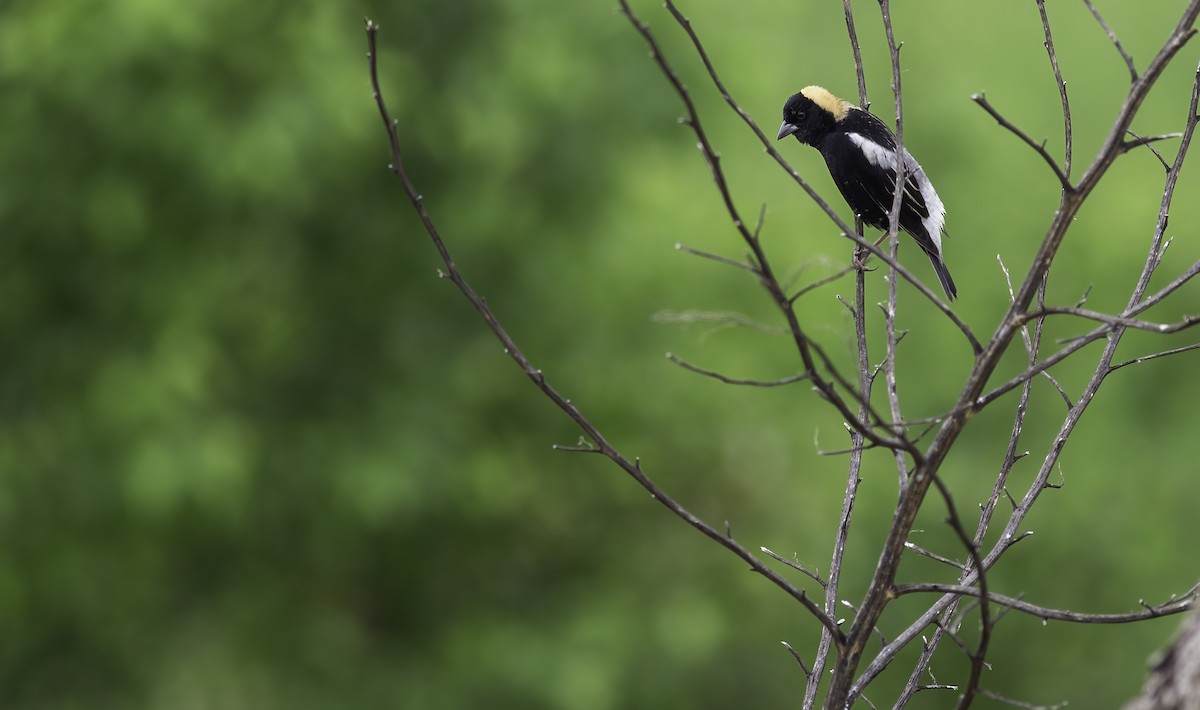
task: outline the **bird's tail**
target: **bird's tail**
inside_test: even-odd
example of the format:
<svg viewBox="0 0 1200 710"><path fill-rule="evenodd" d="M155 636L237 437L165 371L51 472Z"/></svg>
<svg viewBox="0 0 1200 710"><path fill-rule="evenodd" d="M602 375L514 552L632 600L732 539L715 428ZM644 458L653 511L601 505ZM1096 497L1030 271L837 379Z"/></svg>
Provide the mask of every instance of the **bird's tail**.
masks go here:
<svg viewBox="0 0 1200 710"><path fill-rule="evenodd" d="M927 253L937 276L949 300L953 301L957 295L957 288L949 272L942 259L937 254L931 253Z"/></svg>

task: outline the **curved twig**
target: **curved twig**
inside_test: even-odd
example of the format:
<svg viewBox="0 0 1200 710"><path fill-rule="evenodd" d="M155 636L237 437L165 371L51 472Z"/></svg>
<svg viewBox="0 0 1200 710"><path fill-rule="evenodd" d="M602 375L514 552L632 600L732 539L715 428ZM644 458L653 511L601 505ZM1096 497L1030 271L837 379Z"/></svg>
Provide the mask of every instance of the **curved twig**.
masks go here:
<svg viewBox="0 0 1200 710"><path fill-rule="evenodd" d="M1045 6L1045 0L1037 0L1038 7L1044 34L1044 45L1047 51L1061 101L1065 138L1064 159L1061 171L1068 182L1071 173L1073 145L1071 114L1066 84L1060 69L1054 45L1048 17Z"/></svg>
<svg viewBox="0 0 1200 710"><path fill-rule="evenodd" d="M1032 148L1049 166L1065 191L1072 191L1073 187L1068 177L1045 148L1045 144L1036 142L1027 134L1000 114L987 100L983 93L977 93L970 98L988 113L1002 126L1011 132Z"/></svg>
<svg viewBox="0 0 1200 710"><path fill-rule="evenodd" d="M1126 51L1114 32L1101 15L1090 0L1083 0L1086 5L1112 42L1128 68L1131 82L1137 82L1138 74L1132 56Z"/></svg>

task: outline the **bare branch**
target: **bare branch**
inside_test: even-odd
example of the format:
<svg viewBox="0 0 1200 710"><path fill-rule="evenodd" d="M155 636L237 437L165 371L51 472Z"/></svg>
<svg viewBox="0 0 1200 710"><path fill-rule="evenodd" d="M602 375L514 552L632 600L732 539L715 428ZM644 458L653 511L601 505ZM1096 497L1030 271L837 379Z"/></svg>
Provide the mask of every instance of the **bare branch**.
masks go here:
<svg viewBox="0 0 1200 710"><path fill-rule="evenodd" d="M862 458L866 443L861 433L850 430L851 450L844 496L830 562L830 585L825 589L824 610L832 617L836 616L836 606L840 583L840 575L861 476ZM855 304L852 308L838 295L838 300L848 307L854 321L858 363L860 400L859 419L868 418L874 377L869 368L870 364L866 333L865 270L860 253L861 247L856 246L850 268L855 271ZM830 634L822 628L814 662L814 672L809 676L806 684L803 707L810 708L815 705L832 642ZM850 0L843 0L844 12L858 81L860 105L866 108L868 104L865 75L855 28ZM856 215L854 227L855 235L862 242L863 220ZM803 294L802 290L793 297L792 303Z"/></svg>
<svg viewBox="0 0 1200 710"><path fill-rule="evenodd" d="M765 202L761 204L759 213L752 236L755 241L759 240L765 222L767 207Z"/></svg>
<svg viewBox="0 0 1200 710"><path fill-rule="evenodd" d="M1127 366L1144 362L1197 349L1200 348L1200 343L1193 344L1168 350L1136 358L1119 363L1110 367L1108 371L1110 373Z"/></svg>
<svg viewBox="0 0 1200 710"><path fill-rule="evenodd" d="M1070 411L1043 464L1025 496L1019 504L1014 501L1014 510L996 546L987 556L984 562L989 568L1011 546L1030 533L1015 537L1015 532L1042 491L1049 487L1048 476L1057 461L1063 445L1107 373L1104 369L1111 360L1123 331L1121 326L1105 326L1093 332L1111 334L1108 345L1097 366L1096 371L1077 404ZM1173 196L1175 183L1197 122L1200 118L1196 115L1197 105L1200 100L1200 69L1198 67L1188 114L1187 128L1163 192L1163 201L1154 237L1151 241L1145 266L1132 295L1126 313L1133 315L1159 301L1194 275L1195 265L1158 292L1148 297L1143 297L1146 285L1162 253L1162 242L1169 206ZM885 667L891 657L939 614L948 613L957 602L958 597L947 593L875 659L854 688L862 688ZM965 575L960 581L965 584L971 584L972 575ZM1194 588L1188 595L1194 595Z"/></svg>
<svg viewBox="0 0 1200 710"><path fill-rule="evenodd" d="M446 276L471 304L501 344L508 355L543 394L571 419L605 456L628 474L658 502L689 525L732 552L759 574L766 578L797 601L830 632L839 648L845 638L833 619L828 615L800 589L793 585L739 544L696 516L666 493L644 473L636 460L630 460L613 446L575 404L550 384L541 371L532 365L485 302L463 277L405 168L396 121L391 116L386 106L379 83L376 40L378 26L368 18L365 23L368 46L369 73L375 101L388 138L391 158L390 170L399 180L407 197L439 254L446 269Z"/></svg>
<svg viewBox="0 0 1200 710"><path fill-rule="evenodd" d="M1071 307L1047 307L1021 315L1016 319L1019 325L1048 315L1071 315L1090 320L1107 324L1114 327L1131 328L1161 334L1168 334L1177 332L1193 326L1200 322L1200 315L1187 316L1176 323L1158 323L1122 316L1105 314L1087 309Z"/></svg>
<svg viewBox="0 0 1200 710"><path fill-rule="evenodd" d="M811 678L813 674L806 665L797 651L786 641L781 641L781 643L789 652L801 667L803 673L805 674L806 678Z"/></svg>
<svg viewBox="0 0 1200 710"><path fill-rule="evenodd" d="M964 565L956 561L932 552L909 541L905 543L907 548L918 554L950 566L960 570L966 569Z"/></svg>
<svg viewBox="0 0 1200 710"><path fill-rule="evenodd" d="M814 571L810 570L797 560L790 560L765 547L760 547L761 551L770 557L804 574L812 579L816 582L823 588L827 587L827 581L822 578Z"/></svg>
<svg viewBox="0 0 1200 710"><path fill-rule="evenodd" d="M731 378L716 372L698 367L687 362L672 353L667 353L667 357L670 361L688 371L714 379L726 384L757 387L768 388L782 386L809 379L811 376L803 373L775 380L767 381Z"/></svg>
<svg viewBox="0 0 1200 710"><path fill-rule="evenodd" d="M1044 0L1037 0L1037 3L1045 38L1044 43L1049 58L1061 101L1065 140L1064 159L1061 171L1062 175L1066 177L1068 182L1071 171L1073 143L1071 114L1066 85L1061 72L1056 54Z"/></svg>
<svg viewBox="0 0 1200 710"><path fill-rule="evenodd" d="M1138 78L1138 74L1132 57L1124 48L1114 32L1106 22L1090 0L1083 0L1085 4L1108 36L1121 56L1128 68L1131 82L1136 82Z"/></svg>
<svg viewBox="0 0 1200 710"><path fill-rule="evenodd" d="M974 354L978 355L984 348L969 326L942 301L940 297L918 279L890 254L882 250L872 242L854 234L848 236L862 249L878 257L892 269L917 289L926 299L930 301L955 325L968 341Z"/></svg>
<svg viewBox="0 0 1200 710"><path fill-rule="evenodd" d="M943 498L949 514L949 524L968 552L972 569L976 572L976 578L980 594L979 599L981 623L980 637L975 651L967 654L970 661L970 672L968 682L960 698L958 706L959 710L966 710L971 704L979 689L979 684L991 638L992 622L989 603L990 599L987 580L986 569L978 551L978 546L968 534L958 514L949 490L936 474L932 474L934 478L934 484Z"/></svg>
<svg viewBox="0 0 1200 710"><path fill-rule="evenodd" d="M1200 259L1170 282L1151 295L1146 297L1139 302L1135 308L1127 309L1125 315L1130 316L1138 314L1156 305L1200 273ZM1165 234L1167 215L1165 211L1160 213L1160 228L1156 230L1159 235ZM1156 250L1151 256L1156 266L1161 256L1160 250ZM1169 207L1170 198L1168 197L1165 207ZM1173 191L1174 182L1170 182ZM1178 176L1178 169L1173 173ZM1155 244L1161 244L1160 240ZM1182 146L1186 151L1186 146Z"/></svg>
<svg viewBox="0 0 1200 710"><path fill-rule="evenodd" d="M569 445L555 444L551 446L553 450L571 453L580 453L601 454L605 453L602 450L589 442L587 442L581 437L579 443L575 445Z"/></svg>
<svg viewBox="0 0 1200 710"><path fill-rule="evenodd" d="M849 273L857 269L853 265L839 270L833 274L810 284L800 289L794 294L788 298L789 304L793 304L804 295L816 289L839 280L844 276Z"/></svg>
<svg viewBox="0 0 1200 710"><path fill-rule="evenodd" d="M829 584L825 589L824 610L829 616L836 617L836 606L844 557L859 486L862 480L861 475L862 457L866 444L861 432L852 429L850 433L851 447L846 486L831 555ZM868 416L868 405L874 381L870 373L865 320L865 274L860 269L855 276L855 306L851 309L854 319L858 361L859 385L862 398L860 405L860 420ZM833 639L823 628L814 660L814 672L806 686L804 707L811 707L815 701Z"/></svg>
<svg viewBox="0 0 1200 710"><path fill-rule="evenodd" d="M858 88L859 104L864 110L869 108L868 96L861 53L854 22L852 9L850 0L843 0L844 15L854 62Z"/></svg>
<svg viewBox="0 0 1200 710"><path fill-rule="evenodd" d="M1037 362L1037 355L1039 351L1044 322L1043 318L1036 319L1035 335L1031 337L1027 326L1022 326L1021 334L1029 359L1029 367L1035 366ZM1042 370L1040 374L1057 390L1069 409L1072 405L1071 399L1057 380L1049 372ZM998 253L997 258L1005 278L1010 297L1010 303L1016 299L1009 272L1006 265ZM1046 279L1044 278L1038 292L1038 302L1039 308L1044 307L1044 299ZM1028 391L1023 396L1023 401L1026 405L1028 401ZM1019 437L1019 430L1014 432L1014 437ZM1016 445L1014 439L1010 444L1010 448ZM1019 417L1023 415L1019 406ZM1027 384L1032 380L1026 380Z"/></svg>
<svg viewBox="0 0 1200 710"><path fill-rule="evenodd" d="M1035 377L1088 345L1101 339L1110 331L1110 326L1102 326L1085 335L1078 338L1054 354L1029 367L1025 371L985 394L980 396L972 403L968 405L977 411L982 409L1001 396Z"/></svg>
<svg viewBox="0 0 1200 710"><path fill-rule="evenodd" d="M964 640L954 630L960 627L957 618L950 626L939 620L934 620L938 630L953 642L968 658L972 652ZM961 613L964 616L971 610L976 603L974 600L971 604L965 605ZM947 610L947 617L952 616L951 610ZM926 642L926 646L931 646L932 642Z"/></svg>
<svg viewBox="0 0 1200 710"><path fill-rule="evenodd" d="M987 100L984 94L980 93L972 96L972 100L979 105L988 113L1002 126L1011 132L1032 148L1050 167L1065 191L1072 191L1073 187L1068 177L1046 149L1044 143L1038 143L1022 130L1002 116Z"/></svg>
<svg viewBox="0 0 1200 710"><path fill-rule="evenodd" d="M888 280L888 299L884 308L886 356L884 362L884 381L892 422L903 420L899 399L896 374L896 350L900 339L897 334L895 321L898 295L895 267L889 266ZM896 153L904 155L903 132L904 128L899 47L895 40L890 13L890 0L879 0L881 19L887 40L892 71L892 86L896 116ZM905 193L905 189L894 189L893 201L889 214L888 238L890 253L893 262L898 262L900 214ZM907 487L909 474L904 453L896 449L893 453L901 491ZM896 160L894 184L901 187L906 184L907 161Z"/></svg>
<svg viewBox="0 0 1200 710"><path fill-rule="evenodd" d="M832 450L817 449L817 454L824 457L840 456L849 454L851 455L880 447L873 444L868 443L861 446L852 446L844 449Z"/></svg>
<svg viewBox="0 0 1200 710"><path fill-rule="evenodd" d="M1073 339L1059 351L1048 357L968 404L964 405L976 411L981 410L992 402L1026 381L1065 359L1084 347L1105 337L1116 327L1106 324ZM1138 302L1136 306L1127 309L1121 318L1130 318L1156 305L1195 277L1200 274L1200 260L1187 270L1154 293ZM940 418L944 419L954 415L958 410L954 410Z"/></svg>
<svg viewBox="0 0 1200 710"><path fill-rule="evenodd" d="M939 690L951 690L949 691L958 690L959 686L955 685L935 684L931 684L927 685L921 685L916 688L920 691Z"/></svg>
<svg viewBox="0 0 1200 710"><path fill-rule="evenodd" d="M757 277L760 273L757 267L753 264L735 260L719 255L691 248L678 242L675 246L676 250L705 259L713 261L743 270Z"/></svg>
<svg viewBox="0 0 1200 710"><path fill-rule="evenodd" d="M1168 616L1188 611L1194 606L1197 592L1195 587L1180 597L1176 597L1156 606L1144 606L1142 611L1123 614L1089 614L1038 606L1013 597L985 592L974 586L931 583L897 585L894 591L897 596L923 592L971 596L1039 618L1045 621L1052 620L1086 624L1121 624Z"/></svg>
<svg viewBox="0 0 1200 710"><path fill-rule="evenodd" d="M1132 364L1200 348L1199 343L1111 365L1112 354L1127 328L1170 334L1200 322L1200 314L1176 323L1155 323L1134 317L1199 273L1200 263L1156 294L1145 298L1146 287L1162 256L1167 211L1196 120L1197 77L1187 132L1145 138L1129 132L1129 125L1161 72L1192 34L1200 0L1192 0L1179 23L1142 76L1135 74L1132 60L1090 2L1084 0L1130 67L1134 82L1106 140L1076 186L1072 184L1072 132L1070 106L1054 47L1044 0L1037 0L1046 46L1062 103L1066 152L1060 168L1046 149L1001 116L981 94L973 98L998 122L1036 150L1053 169L1063 190L1061 201L1023 285L1014 293L1010 283L1011 306L985 347L939 298L897 263L897 228L902 195L897 194L891 210L888 251L866 241L860 229L852 231L783 159L749 116L726 91L689 21L667 0L667 9L687 33L721 95L762 141L767 150L857 247L856 265L788 295L796 278L780 284L760 244L763 211L752 230L743 221L718 155L703 129L692 97L669 65L649 27L634 15L626 0L619 0L623 13L648 44L653 59L684 104L687 115L683 122L697 137L700 150L734 226L751 251L744 262L678 245L678 250L754 273L786 319L787 328L805 369L799 374L773 381L736 379L692 365L668 352L668 358L684 369L729 384L772 388L805 380L844 417L851 438L849 475L828 580L762 547L763 553L803 573L826 588L823 608L736 542L726 528L724 536L669 497L640 468L609 443L571 400L562 396L522 354L485 302L462 277L403 165L397 126L384 105L377 76L375 37L378 27L366 21L372 86L391 146L391 166L446 266L448 278L477 311L523 373L584 432L578 445L554 447L564 451L601 454L615 463L673 514L725 547L804 606L822 624L822 639L811 670L788 642L783 642L808 679L805 708L822 682L831 648L837 651L828 691L829 707L847 707L860 697L865 686L911 638L912 626L890 644L876 625L887 603L898 594L929 592L944 595L920 618L939 625L939 635L927 645L918 669L926 668L941 635L947 635L965 650L972 668L958 707L967 708L976 694L1002 699L979 686L991 632L1003 612L992 617L989 603L1039 616L1083 623L1125 623L1127 615L1084 615L1036 606L988 591L987 572L1005 551L1030 533L1014 534L1042 490L1064 444L1107 374ZM1045 306L1047 272L1078 209L1118 155L1145 144L1168 169L1162 211L1145 268L1123 314L1109 315L1081 308ZM895 350L904 334L896 329L898 275L912 283L960 328L978 357L953 409L945 416L932 418L938 434L923 452L902 415L896 385ZM834 608L861 470L864 450L878 446L891 450L901 473L901 489L894 519L868 591L848 632L842 633ZM1008 451L974 538L967 532L937 471L969 419L991 400L1024 383ZM857 268L854 314L860 371L857 385L844 378L819 344L803 332L794 305L801 296ZM1067 403L1068 414L1027 494L1018 504L1008 492L1005 480L1019 458L1017 447L1029 402L1032 376L1046 376ZM881 364L887 381L890 418L886 421L871 407L872 373L867 349L864 260L873 253L888 265L889 295L884 309L887 355ZM908 543L915 519L931 485L937 487L949 510L950 524L970 555L963 565ZM1090 382L1076 405L1046 369L1093 341L1110 338ZM895 585L896 573L905 548L960 569L959 584ZM1043 322L1048 315L1072 315L1101 323L1045 360L1038 361ZM1022 334L1029 355L1026 373L985 395L981 394L1017 331ZM982 622L979 644L973 652L942 622L973 610L974 603L958 603L966 595L977 599ZM889 0L879 0L892 60L898 150L902 150L903 123L898 46L892 32ZM996 546L984 556L980 546L1002 492L1015 507ZM860 103L867 105L866 85L849 0L843 2L857 70ZM878 634L885 646L859 679L854 678L871 634ZM1176 136L1184 138L1172 166L1150 143ZM1143 614L1179 613L1172 605L1195 604L1195 588L1184 598L1144 609ZM913 691L958 688L934 682L912 685ZM904 180L902 160L897 181Z"/></svg>
<svg viewBox="0 0 1200 710"><path fill-rule="evenodd" d="M886 637L878 627L873 628L874 634L879 638L881 645L886 646L888 642ZM848 601L842 600L841 604L844 606L857 613L857 609Z"/></svg>
<svg viewBox="0 0 1200 710"><path fill-rule="evenodd" d="M1126 134L1133 134L1136 138L1131 141L1124 141L1122 144L1122 151L1127 152L1141 146L1146 145L1148 146L1153 143L1182 137L1183 132L1175 132L1151 136L1139 136L1128 130Z"/></svg>
<svg viewBox="0 0 1200 710"><path fill-rule="evenodd" d="M1048 706L1037 705L1006 697L989 690L984 689L980 691L981 695L1005 704L1030 710L1059 710L1068 706L1068 702L1064 702Z"/></svg>
<svg viewBox="0 0 1200 710"><path fill-rule="evenodd" d="M1156 157L1166 172L1169 172L1171 167L1170 165L1159 151L1152 145L1152 141L1144 143L1145 145L1150 152ZM1143 137L1131 130L1127 130L1126 133L1139 140L1143 138Z"/></svg>

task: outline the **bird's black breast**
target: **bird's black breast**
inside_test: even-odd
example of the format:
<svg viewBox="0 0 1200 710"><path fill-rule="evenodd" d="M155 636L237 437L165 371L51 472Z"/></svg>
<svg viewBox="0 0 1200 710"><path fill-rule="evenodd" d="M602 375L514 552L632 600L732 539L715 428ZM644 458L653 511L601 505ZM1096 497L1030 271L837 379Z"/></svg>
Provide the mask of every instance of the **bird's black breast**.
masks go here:
<svg viewBox="0 0 1200 710"><path fill-rule="evenodd" d="M887 230L894 197L895 170L874 163L861 146L851 138L851 132L844 129L829 133L817 147L824 158L832 178L849 206L868 225L881 230ZM933 246L922 222L929 213L911 165L905 183L905 193L900 216L900 225L903 230L913 235L927 250ZM895 142L885 125L865 112L852 111L852 115L857 113L869 116L873 121L850 126L861 130L853 132L875 145L888 150L895 150Z"/></svg>
<svg viewBox="0 0 1200 710"><path fill-rule="evenodd" d="M878 229L887 229L888 215L893 199L894 172L884 170L872 164L858 146L843 132L834 132L827 135L817 147L825 160L833 181L852 210L867 224Z"/></svg>

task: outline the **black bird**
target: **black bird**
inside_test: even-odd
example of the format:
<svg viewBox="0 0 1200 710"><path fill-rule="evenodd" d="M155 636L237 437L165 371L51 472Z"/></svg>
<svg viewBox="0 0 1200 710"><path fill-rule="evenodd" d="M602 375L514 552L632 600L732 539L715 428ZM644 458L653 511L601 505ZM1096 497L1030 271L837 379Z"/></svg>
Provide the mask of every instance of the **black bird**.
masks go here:
<svg viewBox="0 0 1200 710"><path fill-rule="evenodd" d="M868 225L886 231L893 202L898 153L895 136L881 119L818 86L808 86L788 99L783 109L783 121L777 140L793 134L801 142L816 148L824 158L832 178L848 205ZM957 289L943 259L942 244L945 210L943 204L923 169L908 151L904 150L905 184L898 225L912 237L928 256L947 297L952 300L957 296Z"/></svg>

